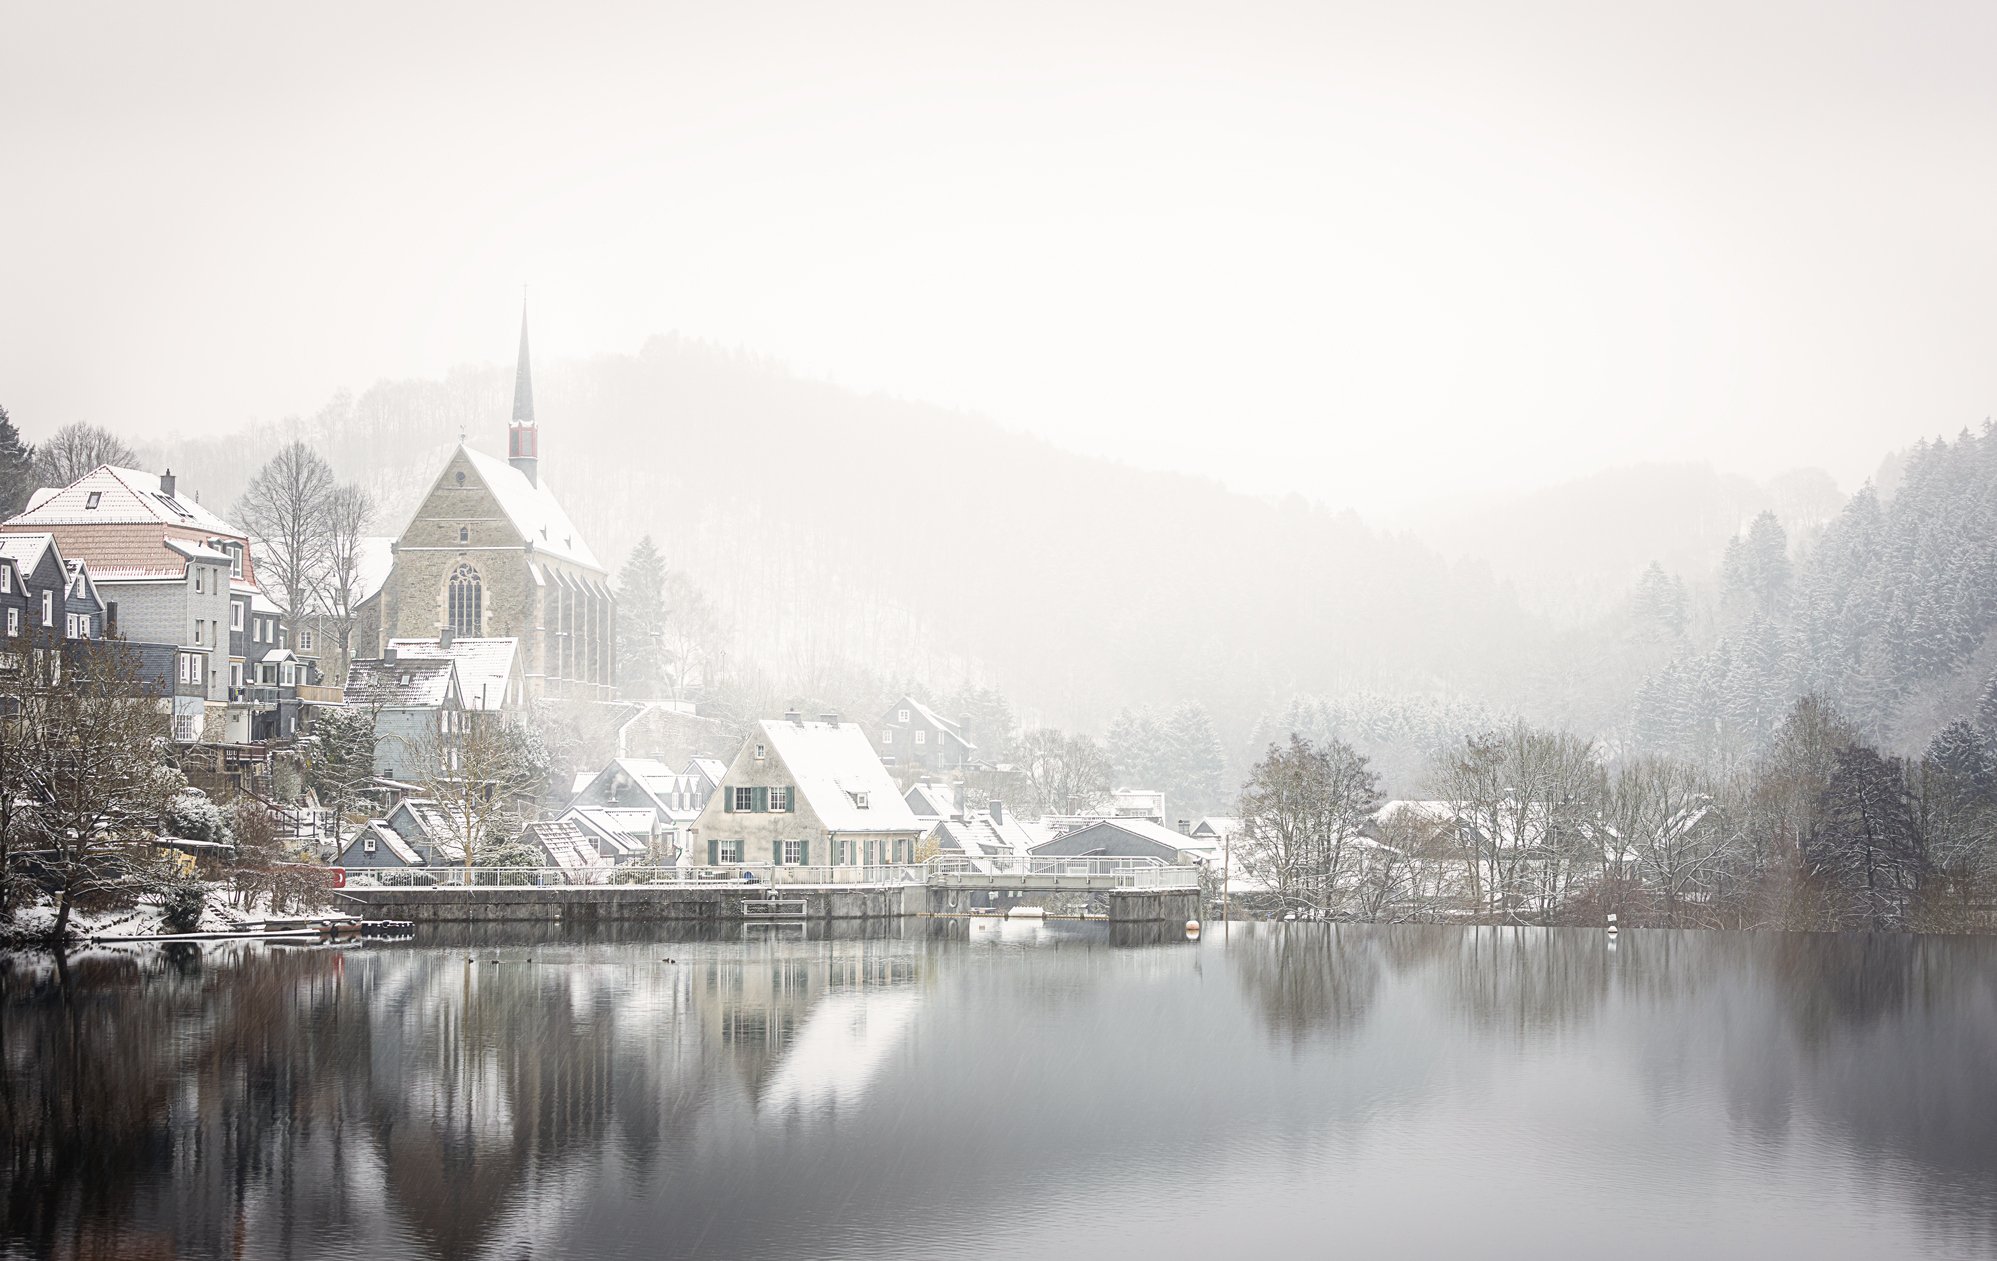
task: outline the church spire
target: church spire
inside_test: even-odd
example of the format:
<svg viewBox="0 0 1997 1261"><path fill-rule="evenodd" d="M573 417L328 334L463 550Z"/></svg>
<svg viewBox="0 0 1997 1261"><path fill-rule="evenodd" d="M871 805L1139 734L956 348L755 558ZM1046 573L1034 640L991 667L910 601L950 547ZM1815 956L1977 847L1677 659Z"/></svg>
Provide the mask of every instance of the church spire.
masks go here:
<svg viewBox="0 0 1997 1261"><path fill-rule="evenodd" d="M509 427L509 462L533 484L538 484L538 427L534 415L526 306L523 298L522 320L518 356L512 417Z"/></svg>

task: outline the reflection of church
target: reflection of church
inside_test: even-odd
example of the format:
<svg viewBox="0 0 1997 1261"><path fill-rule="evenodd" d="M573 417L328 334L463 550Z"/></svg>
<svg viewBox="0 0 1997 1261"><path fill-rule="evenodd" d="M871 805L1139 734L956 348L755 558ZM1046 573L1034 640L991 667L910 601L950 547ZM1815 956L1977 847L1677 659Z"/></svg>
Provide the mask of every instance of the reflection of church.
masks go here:
<svg viewBox="0 0 1997 1261"><path fill-rule="evenodd" d="M392 570L380 595L379 641L401 638L433 639L446 629L456 636L517 638L528 698L609 699L613 693L616 608L607 573L551 492L539 481L538 428L534 413L526 321L523 316L507 462L459 444L395 545Z"/></svg>

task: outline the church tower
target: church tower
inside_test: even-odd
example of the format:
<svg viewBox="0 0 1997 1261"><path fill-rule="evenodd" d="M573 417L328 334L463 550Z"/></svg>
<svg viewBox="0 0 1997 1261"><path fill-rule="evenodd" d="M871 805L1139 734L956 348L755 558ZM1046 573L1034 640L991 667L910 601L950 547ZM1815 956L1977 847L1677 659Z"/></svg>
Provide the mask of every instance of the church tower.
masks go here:
<svg viewBox="0 0 1997 1261"><path fill-rule="evenodd" d="M509 426L509 463L532 485L538 485L538 428L534 415L526 308L523 301L522 319L512 416Z"/></svg>

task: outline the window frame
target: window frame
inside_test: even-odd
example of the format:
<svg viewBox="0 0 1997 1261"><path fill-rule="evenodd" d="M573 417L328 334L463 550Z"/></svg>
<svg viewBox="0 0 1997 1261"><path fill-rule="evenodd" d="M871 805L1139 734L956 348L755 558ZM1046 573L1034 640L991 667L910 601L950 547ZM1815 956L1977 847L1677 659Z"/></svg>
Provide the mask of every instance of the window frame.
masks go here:
<svg viewBox="0 0 1997 1261"><path fill-rule="evenodd" d="M732 840L716 840L716 860L718 864L733 865L742 863L743 842L739 839Z"/></svg>
<svg viewBox="0 0 1997 1261"><path fill-rule="evenodd" d="M785 839L780 842L780 857L778 866L802 866L804 857L804 841L800 839Z"/></svg>
<svg viewBox="0 0 1997 1261"><path fill-rule="evenodd" d="M44 589L41 593L42 613L42 625L46 628L52 628L54 624L53 619L53 592Z"/></svg>

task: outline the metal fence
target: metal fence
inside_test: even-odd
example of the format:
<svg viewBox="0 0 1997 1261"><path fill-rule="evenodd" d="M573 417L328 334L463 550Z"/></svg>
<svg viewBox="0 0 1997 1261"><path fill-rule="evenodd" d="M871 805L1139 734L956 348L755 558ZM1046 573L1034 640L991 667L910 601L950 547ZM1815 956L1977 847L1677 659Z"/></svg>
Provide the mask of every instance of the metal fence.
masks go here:
<svg viewBox="0 0 1997 1261"><path fill-rule="evenodd" d="M603 886L782 888L788 886L904 886L936 883L959 888L989 880L999 885L1084 880L1099 888L1178 889L1198 887L1198 869L1153 858L943 855L919 864L845 865L732 864L717 866L601 866L581 869L552 866L488 867L455 865L378 871L349 869L346 883L357 886L457 888Z"/></svg>

